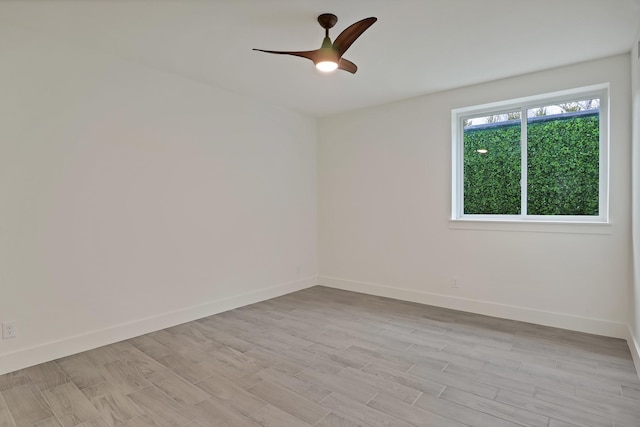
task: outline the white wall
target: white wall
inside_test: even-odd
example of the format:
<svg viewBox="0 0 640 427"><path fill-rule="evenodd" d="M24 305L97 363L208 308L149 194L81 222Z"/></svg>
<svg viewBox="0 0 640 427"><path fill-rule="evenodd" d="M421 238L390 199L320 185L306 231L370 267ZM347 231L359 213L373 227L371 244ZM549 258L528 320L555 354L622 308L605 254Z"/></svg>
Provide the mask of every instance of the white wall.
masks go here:
<svg viewBox="0 0 640 427"><path fill-rule="evenodd" d="M627 54L600 60L449 91L323 119L319 123L318 155L319 161L319 284L578 330L621 337L627 337L629 284L631 280L630 233L630 63ZM451 109L600 83L610 82L611 122L610 226L559 228L576 233L556 232L558 228L550 226L508 231L457 229L449 222L451 201ZM455 277L460 287L454 290L451 285Z"/></svg>
<svg viewBox="0 0 640 427"><path fill-rule="evenodd" d="M632 103L632 207L633 270L634 272L632 291L633 297L629 299L632 302L631 333L630 345L638 371L640 372L640 58L639 46L640 42L640 31L638 37L638 42L634 46L630 55L631 59Z"/></svg>
<svg viewBox="0 0 640 427"><path fill-rule="evenodd" d="M53 42L41 36L4 25L0 29L0 233L0 320L16 320L19 337L0 341L0 374L47 360L299 289L315 284L317 272L316 122L288 111L123 60Z"/></svg>

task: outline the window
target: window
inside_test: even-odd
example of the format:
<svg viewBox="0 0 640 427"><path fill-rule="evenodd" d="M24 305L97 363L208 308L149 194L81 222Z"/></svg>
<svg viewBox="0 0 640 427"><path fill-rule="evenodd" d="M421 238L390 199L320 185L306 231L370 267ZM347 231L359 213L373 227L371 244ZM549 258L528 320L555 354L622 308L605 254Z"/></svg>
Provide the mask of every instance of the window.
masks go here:
<svg viewBox="0 0 640 427"><path fill-rule="evenodd" d="M606 223L608 219L607 169L608 161L608 85L600 85L591 87L466 108L452 110L453 171L452 220L462 220L552 222L593 222Z"/></svg>

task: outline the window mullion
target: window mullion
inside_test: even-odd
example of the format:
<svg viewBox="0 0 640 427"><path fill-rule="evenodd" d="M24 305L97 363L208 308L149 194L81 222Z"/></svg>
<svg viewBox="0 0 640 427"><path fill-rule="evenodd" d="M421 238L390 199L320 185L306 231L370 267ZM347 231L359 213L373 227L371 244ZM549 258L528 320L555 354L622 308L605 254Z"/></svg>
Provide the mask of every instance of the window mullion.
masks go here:
<svg viewBox="0 0 640 427"><path fill-rule="evenodd" d="M527 173L528 161L527 156L528 152L527 147L527 108L522 106L521 111L521 175L521 216L527 216Z"/></svg>

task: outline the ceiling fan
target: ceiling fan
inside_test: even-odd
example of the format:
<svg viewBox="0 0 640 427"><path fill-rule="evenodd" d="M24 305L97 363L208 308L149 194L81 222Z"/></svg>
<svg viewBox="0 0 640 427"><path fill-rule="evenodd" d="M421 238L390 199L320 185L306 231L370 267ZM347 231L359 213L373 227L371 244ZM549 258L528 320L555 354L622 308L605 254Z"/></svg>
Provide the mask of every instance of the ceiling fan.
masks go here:
<svg viewBox="0 0 640 427"><path fill-rule="evenodd" d="M252 49L258 51L275 54L291 55L310 59L315 65L318 70L328 72L339 69L355 74L357 70L357 66L352 62L342 57L347 50L363 32L378 20L374 17L366 18L353 24L340 33L333 43L329 37L329 29L335 25L338 19L334 14L325 13L318 16L318 22L325 30L325 36L320 49L309 51L277 51L258 49Z"/></svg>

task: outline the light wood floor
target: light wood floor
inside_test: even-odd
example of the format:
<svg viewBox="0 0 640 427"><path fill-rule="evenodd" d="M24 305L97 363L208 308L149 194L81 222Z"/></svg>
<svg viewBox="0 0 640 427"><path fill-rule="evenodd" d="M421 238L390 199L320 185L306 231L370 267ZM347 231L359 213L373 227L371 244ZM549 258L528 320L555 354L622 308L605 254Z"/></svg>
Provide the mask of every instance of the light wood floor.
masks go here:
<svg viewBox="0 0 640 427"><path fill-rule="evenodd" d="M413 426L553 426L640 427L640 385L625 341L515 322L320 287L310 289L75 355L0 377L0 427L29 426L240 426L298 427Z"/></svg>

